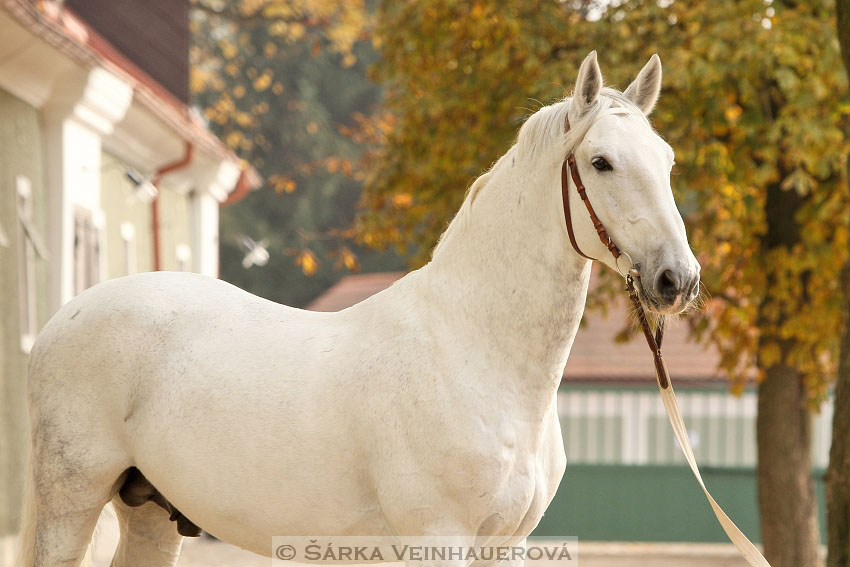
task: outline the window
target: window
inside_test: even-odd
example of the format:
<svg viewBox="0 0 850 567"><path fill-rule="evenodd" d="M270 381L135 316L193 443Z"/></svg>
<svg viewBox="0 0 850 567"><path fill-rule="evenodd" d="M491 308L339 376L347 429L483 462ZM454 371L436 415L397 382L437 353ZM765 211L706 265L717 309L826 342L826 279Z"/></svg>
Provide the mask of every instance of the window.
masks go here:
<svg viewBox="0 0 850 567"><path fill-rule="evenodd" d="M18 264L19 284L21 348L25 353L29 353L33 344L38 331L35 260L37 255L43 259L46 255L45 249L32 221L33 210L31 182L27 177L19 175L16 179L18 227L17 233L18 247Z"/></svg>
<svg viewBox="0 0 850 567"><path fill-rule="evenodd" d="M137 272L136 248L135 233L135 226L129 222L123 222L120 226L120 232L122 243L124 266L124 275L131 275Z"/></svg>
<svg viewBox="0 0 850 567"><path fill-rule="evenodd" d="M94 220L92 212L87 209L77 207L74 212L74 294L78 294L100 281L100 231Z"/></svg>

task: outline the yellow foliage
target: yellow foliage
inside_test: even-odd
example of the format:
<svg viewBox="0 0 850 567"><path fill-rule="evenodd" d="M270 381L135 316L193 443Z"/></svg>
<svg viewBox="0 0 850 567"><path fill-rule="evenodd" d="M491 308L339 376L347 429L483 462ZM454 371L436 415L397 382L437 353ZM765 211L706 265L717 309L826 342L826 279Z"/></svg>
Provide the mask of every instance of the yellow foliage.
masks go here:
<svg viewBox="0 0 850 567"><path fill-rule="evenodd" d="M293 193L297 186L296 183L293 179L283 175L272 175L268 181L277 194L284 193Z"/></svg>
<svg viewBox="0 0 850 567"><path fill-rule="evenodd" d="M849 258L846 243L850 203L842 180L848 148L841 129L849 108L838 94L848 92L835 41L834 6L827 0L778 6L768 28L763 21L765 0L719 0L715 2L612 2L600 4L599 22L585 21L571 3L476 0L468 2L382 2L374 44L382 50L374 78L391 85L384 108L395 118L382 127L377 116L354 130L361 141L382 144L361 201L357 238L366 245L381 247L397 242L418 251L411 261L413 268L427 261L434 243L461 202L470 178L489 167L515 140L516 126L536 103L558 100L569 90L587 46L597 49L607 84L625 87L652 53L659 52L664 68L663 92L651 121L676 152L676 171L671 180L688 225L692 245L702 265L703 288L715 294L710 311L696 316L693 324L721 353L723 370L731 376L753 376L753 360L763 365L784 359L804 374L815 396L834 364L840 327L840 296L835 287L841 267ZM777 355L778 344L796 346Z"/></svg>
<svg viewBox="0 0 850 567"><path fill-rule="evenodd" d="M762 346L759 352L760 360L760 365L764 368L769 368L781 362L782 356L782 352L778 344L773 341Z"/></svg>
<svg viewBox="0 0 850 567"><path fill-rule="evenodd" d="M311 276L315 274L319 265L317 258L312 251L305 249L299 253L294 262L301 267L303 273L308 276Z"/></svg>
<svg viewBox="0 0 850 567"><path fill-rule="evenodd" d="M354 272L358 272L360 268L356 255L347 247L343 247L339 250L338 259L336 266L337 269L344 267L349 271Z"/></svg>
<svg viewBox="0 0 850 567"><path fill-rule="evenodd" d="M725 118L730 122L736 122L740 116L743 110L739 105L733 105L725 109L724 114Z"/></svg>
<svg viewBox="0 0 850 567"><path fill-rule="evenodd" d="M392 203L395 208L407 208L411 206L413 201L412 195L409 193L397 193L392 196Z"/></svg>
<svg viewBox="0 0 850 567"><path fill-rule="evenodd" d="M240 127L247 128L254 125L256 121L253 116L245 112L237 111L234 116L235 121Z"/></svg>
<svg viewBox="0 0 850 567"><path fill-rule="evenodd" d="M203 77L200 73L193 69L189 74L189 87L193 93L198 93L204 91L206 87L206 82Z"/></svg>
<svg viewBox="0 0 850 567"><path fill-rule="evenodd" d="M237 148L241 143L243 139L243 135L241 131L232 131L226 135L224 140L226 144L232 148Z"/></svg>
<svg viewBox="0 0 850 567"><path fill-rule="evenodd" d="M261 92L265 90L270 86L272 81L273 75L270 71L266 71L255 79L252 84L254 89L258 92Z"/></svg>
<svg viewBox="0 0 850 567"><path fill-rule="evenodd" d="M233 59L238 53L238 49L233 43L226 39L222 39L219 43L219 47L224 58L227 59Z"/></svg>

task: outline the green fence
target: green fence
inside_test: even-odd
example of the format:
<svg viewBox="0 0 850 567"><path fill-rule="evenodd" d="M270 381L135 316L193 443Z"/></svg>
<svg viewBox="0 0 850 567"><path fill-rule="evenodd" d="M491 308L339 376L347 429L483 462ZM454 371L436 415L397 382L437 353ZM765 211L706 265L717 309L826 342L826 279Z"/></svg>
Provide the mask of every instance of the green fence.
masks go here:
<svg viewBox="0 0 850 567"><path fill-rule="evenodd" d="M577 536L580 540L606 541L728 542L725 534L719 526L711 509L689 469L682 466L568 465L564 478L554 500L532 537ZM707 486L715 498L744 533L754 541L760 541L755 471L751 469L705 468L702 472ZM822 532L825 525L824 487L821 472L815 473L816 487Z"/></svg>

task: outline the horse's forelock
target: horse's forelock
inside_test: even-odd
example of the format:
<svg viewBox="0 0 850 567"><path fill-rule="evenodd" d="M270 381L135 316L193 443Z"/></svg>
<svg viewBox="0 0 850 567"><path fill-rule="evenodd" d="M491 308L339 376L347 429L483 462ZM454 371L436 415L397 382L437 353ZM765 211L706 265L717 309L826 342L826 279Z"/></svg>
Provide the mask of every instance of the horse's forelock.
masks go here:
<svg viewBox="0 0 850 567"><path fill-rule="evenodd" d="M573 151L603 112L612 107L624 108L628 114L638 116L649 125L647 118L635 104L622 92L607 87L602 89L596 102L583 116L570 118L570 132L565 132L564 126L569 113L571 98L569 97L551 105L544 107L529 117L520 130L517 141L517 150L521 159L529 159L538 156L554 155L560 161Z"/></svg>

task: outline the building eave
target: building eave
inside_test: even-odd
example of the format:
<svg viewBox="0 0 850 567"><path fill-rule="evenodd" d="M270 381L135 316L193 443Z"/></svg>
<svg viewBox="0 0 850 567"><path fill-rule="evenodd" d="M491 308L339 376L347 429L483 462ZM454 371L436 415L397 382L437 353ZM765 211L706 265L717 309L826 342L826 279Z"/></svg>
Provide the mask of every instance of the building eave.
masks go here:
<svg viewBox="0 0 850 567"><path fill-rule="evenodd" d="M23 87L12 93L41 109L54 82L78 67L87 72L100 67L130 85L133 92L132 104L123 120L115 125L114 132L104 137L104 147L126 161L150 170L172 161L182 153L185 143L191 143L199 152L197 168L184 172L184 185L193 174L200 174L212 167L223 166L226 172L217 174L216 179L227 182L229 186L215 188L216 198L221 202L228 200L228 195L238 188L242 192L259 187L263 182L257 171L229 150L186 106L146 73L119 52L92 28L60 4L47 0L0 0L0 5L20 26L67 58L67 63L61 62L49 69L29 71L44 74L42 84L35 88ZM21 39L20 54L13 44L8 50L12 57L23 55L31 46ZM7 86L0 79L0 86Z"/></svg>

